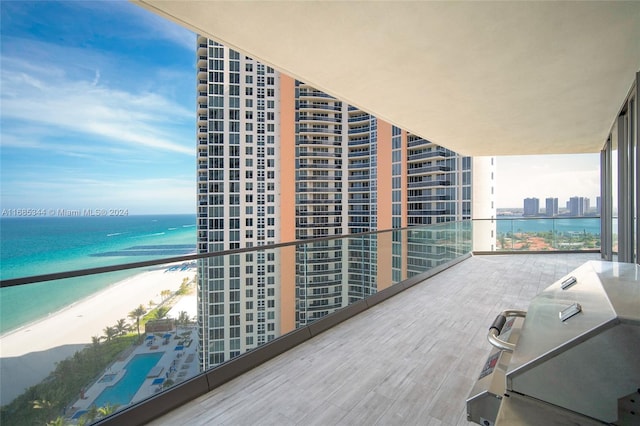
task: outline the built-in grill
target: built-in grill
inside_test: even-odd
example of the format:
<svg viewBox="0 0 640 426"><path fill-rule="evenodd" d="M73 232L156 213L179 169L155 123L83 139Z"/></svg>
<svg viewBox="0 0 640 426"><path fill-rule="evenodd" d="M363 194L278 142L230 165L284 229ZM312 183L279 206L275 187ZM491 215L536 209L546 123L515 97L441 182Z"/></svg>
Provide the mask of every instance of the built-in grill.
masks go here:
<svg viewBox="0 0 640 426"><path fill-rule="evenodd" d="M486 426L495 425L601 424L640 425L640 265L599 261L591 261L583 265L536 296L531 302L526 312L513 310L502 312L490 327L488 338L493 348L467 401L468 420Z"/></svg>

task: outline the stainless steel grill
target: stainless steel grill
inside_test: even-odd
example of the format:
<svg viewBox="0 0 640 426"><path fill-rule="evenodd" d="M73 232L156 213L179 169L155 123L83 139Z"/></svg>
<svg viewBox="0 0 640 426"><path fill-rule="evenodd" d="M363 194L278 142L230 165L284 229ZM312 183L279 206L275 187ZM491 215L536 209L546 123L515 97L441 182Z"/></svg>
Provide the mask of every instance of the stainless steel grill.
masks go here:
<svg viewBox="0 0 640 426"><path fill-rule="evenodd" d="M490 327L488 338L494 347L467 401L468 420L486 426L496 425L597 424L640 425L640 265L591 260L567 276L551 285L532 300L526 312L512 310L501 313Z"/></svg>

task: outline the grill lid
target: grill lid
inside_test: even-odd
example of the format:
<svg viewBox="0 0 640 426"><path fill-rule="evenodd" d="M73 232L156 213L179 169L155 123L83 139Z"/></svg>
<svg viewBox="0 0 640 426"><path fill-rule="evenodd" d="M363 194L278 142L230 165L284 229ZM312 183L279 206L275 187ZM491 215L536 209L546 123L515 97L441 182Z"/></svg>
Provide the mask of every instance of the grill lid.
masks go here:
<svg viewBox="0 0 640 426"><path fill-rule="evenodd" d="M615 422L618 416L618 399L638 389L640 382L640 363L636 351L640 344L640 265L595 261L591 261L572 272L569 276L553 284L533 299L527 311L527 315L507 372L507 389L551 403L606 422Z"/></svg>

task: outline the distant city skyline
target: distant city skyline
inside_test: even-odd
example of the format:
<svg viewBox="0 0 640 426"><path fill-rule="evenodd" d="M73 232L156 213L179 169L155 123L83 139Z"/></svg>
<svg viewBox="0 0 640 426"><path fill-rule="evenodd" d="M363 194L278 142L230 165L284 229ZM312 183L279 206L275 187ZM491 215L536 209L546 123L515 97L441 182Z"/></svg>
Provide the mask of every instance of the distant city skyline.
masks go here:
<svg viewBox="0 0 640 426"><path fill-rule="evenodd" d="M566 199L555 197L546 197L542 198L538 197L526 197L521 200L520 206L510 207L508 208L517 208L521 209L524 208L529 200L536 200L539 204L539 209L541 210L546 208L545 202L549 200L555 200L559 207L559 209L568 209L567 205L572 199L576 198L585 199L588 203L595 203L599 197L599 196L594 197L593 199L589 197L585 197L578 194L575 195ZM595 204L594 204L590 207L595 207Z"/></svg>

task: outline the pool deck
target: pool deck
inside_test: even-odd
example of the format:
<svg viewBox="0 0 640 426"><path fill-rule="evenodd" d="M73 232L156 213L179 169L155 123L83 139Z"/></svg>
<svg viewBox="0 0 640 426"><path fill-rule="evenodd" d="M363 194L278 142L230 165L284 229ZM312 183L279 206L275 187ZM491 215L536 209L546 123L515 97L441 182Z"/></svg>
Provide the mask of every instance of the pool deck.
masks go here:
<svg viewBox="0 0 640 426"><path fill-rule="evenodd" d="M197 353L197 333L194 326L185 328L181 326L177 333L173 330L167 344L163 337L164 333L155 333L155 338L151 342L147 339L111 364L103 373L97 381L90 386L72 406L67 412L67 417L71 418L78 412L88 410L96 399L107 387L116 385L125 375L125 367L136 355L152 353L163 353L163 355L147 376L130 403L135 403L162 391L162 384L159 384L157 379L172 380L174 384L187 380L200 372ZM190 345L180 347L177 343L183 340L191 341ZM112 380L102 380L105 375L113 375Z"/></svg>

